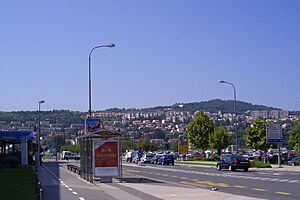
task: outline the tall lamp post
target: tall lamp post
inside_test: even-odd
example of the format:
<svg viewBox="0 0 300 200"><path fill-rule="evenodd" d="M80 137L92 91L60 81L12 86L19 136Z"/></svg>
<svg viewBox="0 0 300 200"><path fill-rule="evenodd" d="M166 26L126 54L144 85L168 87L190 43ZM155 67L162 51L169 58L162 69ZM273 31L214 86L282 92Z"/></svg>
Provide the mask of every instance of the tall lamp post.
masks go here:
<svg viewBox="0 0 300 200"><path fill-rule="evenodd" d="M91 118L92 112L92 106L91 108L92 104L91 106L92 103L91 100L92 102L91 97L92 99L91 94L92 96L91 91L91 57L92 53L95 49L103 47L107 47L111 48L115 47L115 44L107 44L109 45L104 45L96 46L93 48L91 50L89 54L89 115Z"/></svg>
<svg viewBox="0 0 300 200"><path fill-rule="evenodd" d="M40 166L40 138L41 134L40 121L41 121L40 118L40 108L42 103L46 103L44 102L46 101L42 100L38 102L39 106L38 115L38 149L37 153L38 151L37 162L37 166Z"/></svg>
<svg viewBox="0 0 300 200"><path fill-rule="evenodd" d="M236 104L236 91L235 87L233 83L222 80L220 80L217 82L224 84L228 84L232 86L234 91L234 116L235 114L234 119L234 125L236 137L236 154L238 154L238 137L237 126L237 122L236 117L237 119Z"/></svg>

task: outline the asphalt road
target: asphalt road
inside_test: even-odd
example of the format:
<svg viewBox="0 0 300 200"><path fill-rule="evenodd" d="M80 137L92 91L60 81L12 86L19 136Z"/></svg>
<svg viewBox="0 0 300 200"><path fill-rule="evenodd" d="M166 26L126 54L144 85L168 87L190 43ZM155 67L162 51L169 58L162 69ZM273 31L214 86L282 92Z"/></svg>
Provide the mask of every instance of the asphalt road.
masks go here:
<svg viewBox="0 0 300 200"><path fill-rule="evenodd" d="M171 166L151 165L139 165L123 162L123 170L124 174L132 174L134 175L164 182L181 184L185 186L187 185L194 187L205 188L209 190L213 187L217 187L218 191L233 194L251 197L262 198L266 199L291 200L300 199L300 173L298 172L281 171L277 172L265 170L252 169L248 172L240 171L236 171L232 172L227 170L218 171L214 168L210 168L194 166L180 165Z"/></svg>

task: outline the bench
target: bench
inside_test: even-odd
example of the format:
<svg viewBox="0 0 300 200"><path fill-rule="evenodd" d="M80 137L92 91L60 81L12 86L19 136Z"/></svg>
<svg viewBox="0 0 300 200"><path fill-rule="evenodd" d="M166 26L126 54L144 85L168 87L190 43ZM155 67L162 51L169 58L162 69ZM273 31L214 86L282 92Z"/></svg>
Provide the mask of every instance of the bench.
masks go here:
<svg viewBox="0 0 300 200"><path fill-rule="evenodd" d="M71 171L80 175L81 173L80 167L77 167L79 166L69 164L68 166L67 164L67 169Z"/></svg>

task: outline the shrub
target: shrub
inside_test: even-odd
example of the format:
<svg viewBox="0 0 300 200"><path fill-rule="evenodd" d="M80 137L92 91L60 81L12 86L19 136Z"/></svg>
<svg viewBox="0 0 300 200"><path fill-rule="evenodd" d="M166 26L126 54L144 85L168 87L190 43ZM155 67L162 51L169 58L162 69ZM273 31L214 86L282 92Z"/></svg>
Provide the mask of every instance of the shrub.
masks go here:
<svg viewBox="0 0 300 200"><path fill-rule="evenodd" d="M252 161L250 161L250 163L251 167L258 168L271 168L271 165L266 163L254 160Z"/></svg>

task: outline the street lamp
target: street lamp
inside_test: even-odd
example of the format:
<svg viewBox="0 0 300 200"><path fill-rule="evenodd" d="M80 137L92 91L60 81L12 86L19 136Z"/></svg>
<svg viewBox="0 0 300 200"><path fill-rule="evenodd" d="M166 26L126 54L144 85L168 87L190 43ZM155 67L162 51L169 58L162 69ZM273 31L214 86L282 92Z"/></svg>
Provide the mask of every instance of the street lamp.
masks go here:
<svg viewBox="0 0 300 200"><path fill-rule="evenodd" d="M228 84L232 86L234 91L234 116L235 114L234 119L234 125L236 137L236 152L238 155L238 135L237 128L237 124L236 124L237 122L236 117L237 119L236 106L236 91L235 87L233 83L222 80L220 80L217 82L224 84Z"/></svg>
<svg viewBox="0 0 300 200"><path fill-rule="evenodd" d="M40 166L40 137L41 133L40 124L40 108L42 103L46 103L44 102L46 101L42 100L38 102L39 106L38 115L38 143L37 141L38 145L38 149L37 164L35 165Z"/></svg>
<svg viewBox="0 0 300 200"><path fill-rule="evenodd" d="M111 48L115 47L115 44L111 44L107 45L104 45L96 46L93 48L92 49L89 54L89 116L91 117L92 112L91 103L92 105L91 98L91 55L94 50L98 48L104 47L108 47Z"/></svg>

